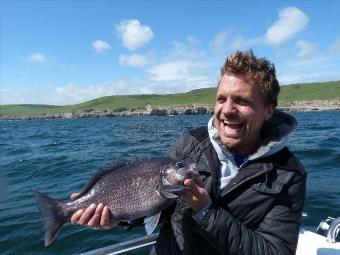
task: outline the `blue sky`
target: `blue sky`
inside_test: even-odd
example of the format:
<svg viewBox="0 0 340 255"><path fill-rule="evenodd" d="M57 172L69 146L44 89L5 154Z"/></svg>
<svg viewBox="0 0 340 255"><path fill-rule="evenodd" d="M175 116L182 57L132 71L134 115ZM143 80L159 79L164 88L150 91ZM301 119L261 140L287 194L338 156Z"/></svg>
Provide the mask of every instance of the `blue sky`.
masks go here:
<svg viewBox="0 0 340 255"><path fill-rule="evenodd" d="M158 94L184 92L199 88L216 86L219 76L219 70L226 56L237 49L252 49L259 56L265 57L275 63L280 85L305 82L340 80L340 1L89 1L31 1L13 1L0 0L1 7L0 20L1 29L0 46L0 104L21 104L25 103L61 105L78 103L102 96L122 94Z"/></svg>

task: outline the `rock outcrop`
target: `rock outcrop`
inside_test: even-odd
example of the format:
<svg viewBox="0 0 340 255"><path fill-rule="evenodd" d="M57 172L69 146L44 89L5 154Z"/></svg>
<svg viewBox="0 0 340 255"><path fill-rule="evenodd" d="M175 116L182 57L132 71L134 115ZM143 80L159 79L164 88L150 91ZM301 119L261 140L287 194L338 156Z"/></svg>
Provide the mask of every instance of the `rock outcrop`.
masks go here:
<svg viewBox="0 0 340 255"><path fill-rule="evenodd" d="M83 111L75 112L49 113L33 116L20 116L0 115L0 120L25 120L54 119L63 119L86 118L120 117L143 116L156 116L179 115L213 114L214 109L214 105L206 105L194 104L192 105L170 106L154 106L148 105L143 109L129 109L125 108L109 109L104 109L99 111L92 109L86 109ZM340 111L340 100L305 100L301 101L294 101L285 106L278 107L278 109L285 111Z"/></svg>

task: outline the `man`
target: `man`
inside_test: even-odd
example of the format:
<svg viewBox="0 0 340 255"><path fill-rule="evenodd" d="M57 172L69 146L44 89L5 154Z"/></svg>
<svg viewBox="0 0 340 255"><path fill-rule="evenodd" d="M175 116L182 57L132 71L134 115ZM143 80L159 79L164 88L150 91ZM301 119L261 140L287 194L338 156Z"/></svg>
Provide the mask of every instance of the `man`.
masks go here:
<svg viewBox="0 0 340 255"><path fill-rule="evenodd" d="M183 183L190 188L183 194L174 207L163 212L163 224L155 248L156 254L295 254L305 193L306 174L302 166L286 147L288 136L296 129L297 123L293 117L276 110L277 98L280 88L276 77L274 65L264 58L257 58L252 51L242 52L238 51L228 57L221 71L221 77L217 91L214 115L206 127L202 127L183 134L175 144L170 154L176 161L186 160L196 162L200 175L199 179L188 179ZM84 225L109 227L108 208L94 206L73 215L72 222Z"/></svg>

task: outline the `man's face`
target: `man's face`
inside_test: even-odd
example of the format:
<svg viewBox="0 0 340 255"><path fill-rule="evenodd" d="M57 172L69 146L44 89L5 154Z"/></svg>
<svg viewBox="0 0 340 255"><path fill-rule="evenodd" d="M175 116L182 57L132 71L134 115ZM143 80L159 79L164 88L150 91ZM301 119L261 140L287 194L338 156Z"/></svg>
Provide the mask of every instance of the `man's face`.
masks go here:
<svg viewBox="0 0 340 255"><path fill-rule="evenodd" d="M260 132L264 121L269 119L273 113L274 109L274 105L265 106L265 102L260 92L259 87L250 84L241 76L238 77L225 74L222 77L218 88L214 113L214 123L220 138L223 145L230 149L235 153L240 154L248 154L256 150L259 145L260 139Z"/></svg>

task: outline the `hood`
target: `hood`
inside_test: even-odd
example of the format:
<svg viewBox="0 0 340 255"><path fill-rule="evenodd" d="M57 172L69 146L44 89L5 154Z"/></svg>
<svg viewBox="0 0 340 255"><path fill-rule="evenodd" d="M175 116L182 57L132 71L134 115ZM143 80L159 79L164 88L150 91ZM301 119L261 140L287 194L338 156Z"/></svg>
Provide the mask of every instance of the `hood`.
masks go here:
<svg viewBox="0 0 340 255"><path fill-rule="evenodd" d="M285 147L288 143L288 139L289 135L293 133L297 128L298 122L293 116L281 111L276 110L271 118L266 122L264 124L262 128L261 135L263 141L261 145L256 152L252 154L249 158L249 160L253 160L258 158L272 155L280 150Z"/></svg>

